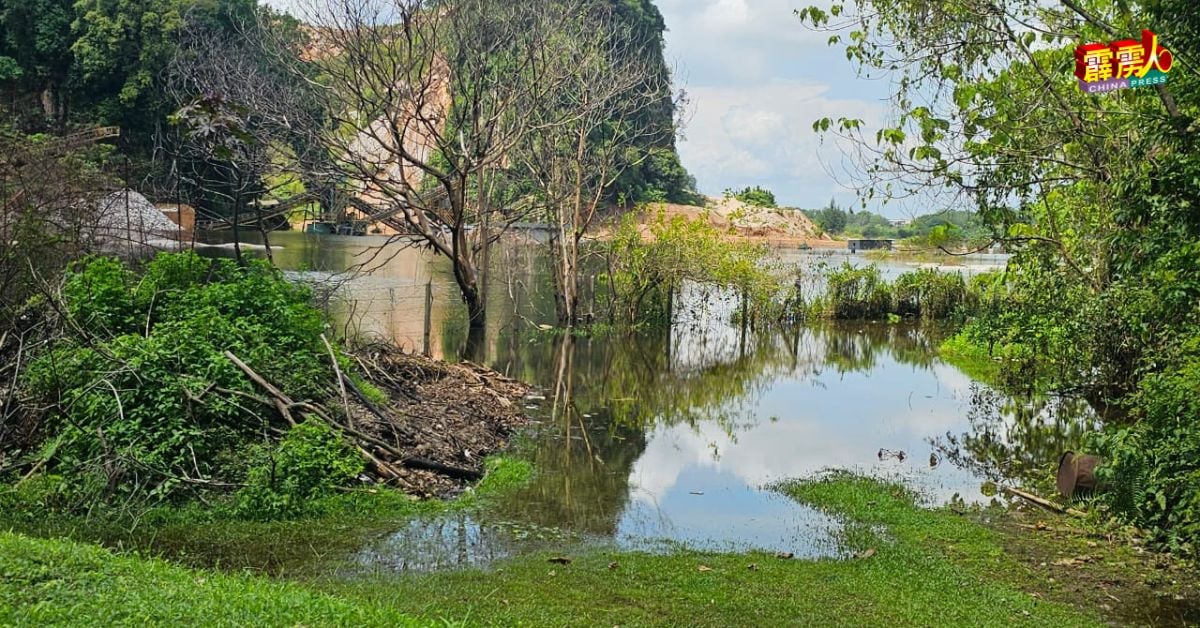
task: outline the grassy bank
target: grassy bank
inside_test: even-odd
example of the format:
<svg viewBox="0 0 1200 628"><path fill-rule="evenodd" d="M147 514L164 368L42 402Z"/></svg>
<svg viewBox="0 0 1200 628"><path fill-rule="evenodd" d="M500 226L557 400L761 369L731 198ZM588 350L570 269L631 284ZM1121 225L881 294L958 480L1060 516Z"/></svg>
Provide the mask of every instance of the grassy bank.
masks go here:
<svg viewBox="0 0 1200 628"><path fill-rule="evenodd" d="M193 625L228 626L254 625L419 626L433 623L415 619L390 607L366 605L307 590L299 585L246 576L193 571L156 560L117 555L97 547L64 541L36 540L9 533L0 533L0 625L35 626L60 625L64 626Z"/></svg>
<svg viewBox="0 0 1200 628"><path fill-rule="evenodd" d="M994 386L1001 386L1002 362L989 354L987 347L974 343L963 334L959 333L949 338L941 344L938 350L938 355L973 379Z"/></svg>
<svg viewBox="0 0 1200 628"><path fill-rule="evenodd" d="M0 529L45 538L62 538L120 548L129 546L192 567L258 571L280 577L305 577L359 548L372 536L395 529L398 523L417 517L474 509L527 482L533 473L532 466L521 458L495 457L486 462L488 473L480 483L454 500L419 500L395 490L360 491L325 498L309 505L310 515L288 520L263 521L238 518L232 500L179 507L166 506L134 513L119 511L98 511L89 517L65 515L41 508L37 495L0 487Z"/></svg>
<svg viewBox="0 0 1200 628"><path fill-rule="evenodd" d="M722 554L684 552L671 555L610 552L596 549L573 555L568 564L549 561L560 553L532 555L504 562L490 569L388 578L375 581L316 580L291 585L256 577L217 575L59 541L35 541L10 534L0 536L0 625L64 622L117 624L152 623L356 625L411 624L413 619L461 621L469 625L700 625L788 625L1009 626L1187 623L1197 598L1189 571L1146 557L1127 543L1106 541L1067 521L1040 522L1042 514L960 513L947 509L922 510L913 494L898 485L837 474L825 479L784 483L776 490L839 516L846 523L841 541L851 557L844 560L786 560L762 553Z"/></svg>

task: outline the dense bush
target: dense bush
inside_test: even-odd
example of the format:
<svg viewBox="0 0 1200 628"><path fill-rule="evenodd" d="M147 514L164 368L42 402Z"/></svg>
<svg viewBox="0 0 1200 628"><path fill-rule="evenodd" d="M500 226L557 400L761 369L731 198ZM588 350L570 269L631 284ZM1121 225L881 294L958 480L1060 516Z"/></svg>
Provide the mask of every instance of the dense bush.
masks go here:
<svg viewBox="0 0 1200 628"><path fill-rule="evenodd" d="M902 316L918 316L924 318L940 320L950 318L960 313L967 300L967 284L961 274L941 272L933 269L922 269L902 274L893 284L893 312Z"/></svg>
<svg viewBox="0 0 1200 628"><path fill-rule="evenodd" d="M892 310L892 286L882 279L879 269L874 265L858 268L852 266L847 263L829 273L827 279L825 315L835 319L877 319L886 317Z"/></svg>
<svg viewBox="0 0 1200 628"><path fill-rule="evenodd" d="M611 322L622 324L663 323L669 317L672 298L686 282L707 288L728 290L742 297L745 315L753 321L778 318L785 289L780 277L767 263L767 248L760 245L732 241L705 220L690 221L680 216L668 219L660 212L650 223L646 234L633 214L624 218L607 244L604 252L608 270L601 275L600 297L605 300Z"/></svg>
<svg viewBox="0 0 1200 628"><path fill-rule="evenodd" d="M1151 532L1155 540L1174 551L1195 555L1200 521L1200 421L1200 332L1194 323L1200 316L1200 270L1194 248L1185 247L1163 256L1129 278L1117 281L1098 292L1062 271L1056 261L1058 252L1048 247L1031 247L1014 258L1005 274L989 276L972 290L978 303L976 313L954 340L955 351L970 351L991 358L996 366L995 383L1008 388L1055 389L1084 398L1107 423L1104 430L1094 435L1089 450L1102 456L1100 501L1115 517Z"/></svg>
<svg viewBox="0 0 1200 628"><path fill-rule="evenodd" d="M757 186L745 188L739 191L727 191L725 195L730 196L750 206L768 208L773 208L777 207L777 203L775 195L769 190Z"/></svg>
<svg viewBox="0 0 1200 628"><path fill-rule="evenodd" d="M285 280L279 271L257 261L242 269L230 261L204 259L192 253L158 255L139 275L111 258L92 258L76 266L62 289L63 337L30 364L22 382L27 393L45 409L41 430L49 444L44 454L46 471L65 476L105 478L95 497L163 498L210 479L236 477L244 466L239 452L272 430L269 409L253 400L260 393L222 353L230 350L295 399L323 399L333 375L320 337L326 322L309 303L309 291Z"/></svg>
<svg viewBox="0 0 1200 628"><path fill-rule="evenodd" d="M333 493L336 489L352 482L364 469L363 458L327 423L314 419L305 422L292 429L277 445L257 448L243 488L238 491L236 512L246 518L270 519L296 516L305 513L314 502Z"/></svg>

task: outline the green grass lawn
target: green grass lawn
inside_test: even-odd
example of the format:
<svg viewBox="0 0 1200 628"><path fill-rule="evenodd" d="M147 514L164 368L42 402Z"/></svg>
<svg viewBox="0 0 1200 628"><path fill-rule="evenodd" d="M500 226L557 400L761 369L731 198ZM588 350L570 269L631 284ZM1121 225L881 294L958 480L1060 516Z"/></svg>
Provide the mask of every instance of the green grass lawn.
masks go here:
<svg viewBox="0 0 1200 628"><path fill-rule="evenodd" d="M65 541L37 540L9 533L0 533L0 626L128 626L137 625L274 626L319 625L342 626L410 626L431 624L415 620L394 608L366 605L307 590L300 585L255 577L222 574L190 570L163 562L129 555L116 555L98 547Z"/></svg>
<svg viewBox="0 0 1200 628"><path fill-rule="evenodd" d="M1179 572L1148 566L1149 574L1129 568L1138 551L1123 543L1098 546L1077 529L1062 537L1024 530L1042 526L981 524L977 513L962 515L947 509L923 510L906 488L842 474L817 480L790 482L776 488L784 494L826 510L846 521L842 542L856 556L843 560L785 560L766 554L683 553L664 555L588 550L574 556L569 564L550 563L553 553L511 559L488 569L386 578L375 581L315 580L288 583L259 576L216 574L66 541L41 541L13 534L0 534L0 625L86 624L91 625L171 624L210 625L411 625L414 618L444 624L443 618L471 625L582 626L962 626L1090 626L1111 623L1151 623L1161 618L1151 596L1162 593L1140 580L1186 578ZM1046 566L1058 556L1073 556L1085 550L1098 557L1076 567ZM1132 615L1102 603L1119 595L1141 615Z"/></svg>

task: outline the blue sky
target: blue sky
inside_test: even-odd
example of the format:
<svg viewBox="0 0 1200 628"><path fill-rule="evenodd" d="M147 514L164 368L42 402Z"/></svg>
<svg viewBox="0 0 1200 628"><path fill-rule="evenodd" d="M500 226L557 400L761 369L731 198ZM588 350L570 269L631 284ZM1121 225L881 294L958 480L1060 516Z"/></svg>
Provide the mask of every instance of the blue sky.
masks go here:
<svg viewBox="0 0 1200 628"><path fill-rule="evenodd" d="M667 62L674 65L677 87L688 91L690 102L679 148L684 164L697 179L701 193L718 196L726 189L758 185L773 190L783 206L822 207L833 197L844 207L855 202L849 163L831 137L824 141L811 129L814 119L843 116L863 118L871 129L887 119L888 82L857 78L841 47L828 47L828 35L807 30L794 15L794 10L810 4L829 4L829 0L655 0L667 21ZM897 216L908 213L899 206L883 208L873 205L870 209ZM266 0L267 4L286 9L305 0Z"/></svg>
<svg viewBox="0 0 1200 628"><path fill-rule="evenodd" d="M667 61L675 65L677 86L688 91L691 101L679 149L683 160L705 194L718 195L725 189L759 185L773 190L781 204L804 207L824 206L832 197L845 207L855 199L842 150L829 137L824 141L811 129L814 119L844 116L863 118L872 128L887 118L888 82L857 78L841 47L828 47L828 35L807 30L794 15L794 10L810 4L828 4L812 0L655 0L667 20ZM883 213L903 213L897 207Z"/></svg>

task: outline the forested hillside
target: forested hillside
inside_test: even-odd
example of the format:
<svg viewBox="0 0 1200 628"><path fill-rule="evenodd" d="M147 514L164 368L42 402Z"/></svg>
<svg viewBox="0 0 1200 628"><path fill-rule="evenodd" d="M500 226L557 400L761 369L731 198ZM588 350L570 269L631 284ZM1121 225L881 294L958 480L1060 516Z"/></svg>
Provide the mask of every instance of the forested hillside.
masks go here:
<svg viewBox="0 0 1200 628"><path fill-rule="evenodd" d="M31 0L5 3L0 12L0 105L9 122L4 132L20 135L63 134L75 129L114 125L123 130L117 153L122 159L118 175L153 196L181 198L227 215L233 203L196 188L217 186L220 173L198 172L194 164L180 163L196 158L170 118L197 95L175 84L180 62L199 52L196 39L227 44L221 50L231 58L259 46L280 45L280 32L293 52L304 50L311 32L293 18L250 0ZM675 95L669 86L670 71L663 58L664 19L651 0L595 0L614 14L613 28L628 29L639 44L634 51L664 79L655 106L640 109L631 122L656 131L629 146L625 156L631 165L610 188L609 199L630 203L646 200L688 201L693 195L694 182L680 164L675 148ZM271 56L258 54L259 72L282 80L283 67L271 68ZM247 185L252 200L273 190L269 181ZM259 23L272 25L272 42L260 41ZM212 93L216 98L237 99L237 94ZM339 112L326 112L316 119L327 120ZM271 141L291 141L276 134Z"/></svg>

